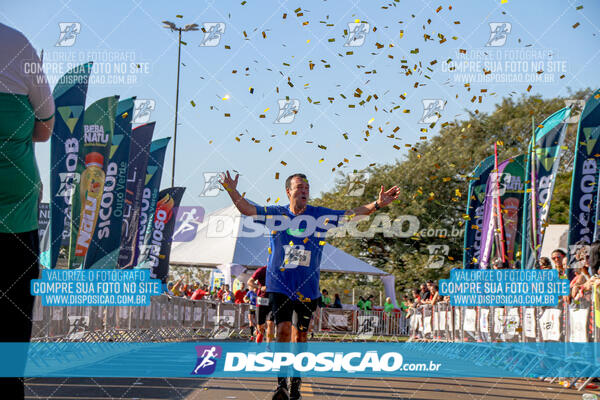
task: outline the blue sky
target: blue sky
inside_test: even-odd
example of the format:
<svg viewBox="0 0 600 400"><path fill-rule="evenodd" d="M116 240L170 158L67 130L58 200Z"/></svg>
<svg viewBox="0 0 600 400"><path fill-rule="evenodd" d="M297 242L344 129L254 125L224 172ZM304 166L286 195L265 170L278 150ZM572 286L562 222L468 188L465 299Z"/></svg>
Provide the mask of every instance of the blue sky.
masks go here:
<svg viewBox="0 0 600 400"><path fill-rule="evenodd" d="M113 94L155 101L151 119L157 121L154 139L173 135L177 57L177 35L162 27L161 20L170 20L178 24L224 22L225 31L216 47L199 46L204 36L203 32L184 32L182 56L176 174L176 185L188 187L182 205L201 205L210 211L230 204L227 194L203 198L204 174L233 168L241 173L239 189L259 204L280 197L285 205L284 180L291 172L307 173L313 197L332 188L340 170L346 173L364 168L372 163L392 163L404 156L408 145L435 134L443 122L466 118L466 110L488 111L506 95L520 96L532 84L531 92L548 97L568 94L567 88L598 87L597 66L600 60L600 5L594 1L489 1L322 1L282 2L249 0L212 2L133 2L123 1L79 2L70 1L4 2L0 7L0 21L23 32L38 50L45 49L45 70L54 82L66 69L68 64L97 60L86 104ZM370 24L362 46L344 46L348 24L357 20ZM292 123L276 124L279 99L297 99L300 107ZM425 99L446 102L434 129L421 122ZM60 35L59 23L79 22L81 29L72 46L55 47ZM45 187L44 201L48 201L49 144L35 146L40 170ZM490 23L505 24L506 36L490 42ZM162 187L170 186L172 143L166 156ZM476 82L477 77L511 80L506 82ZM115 72L115 63L126 67L126 72ZM461 63L452 71L449 59ZM354 98L357 87L362 94Z"/></svg>

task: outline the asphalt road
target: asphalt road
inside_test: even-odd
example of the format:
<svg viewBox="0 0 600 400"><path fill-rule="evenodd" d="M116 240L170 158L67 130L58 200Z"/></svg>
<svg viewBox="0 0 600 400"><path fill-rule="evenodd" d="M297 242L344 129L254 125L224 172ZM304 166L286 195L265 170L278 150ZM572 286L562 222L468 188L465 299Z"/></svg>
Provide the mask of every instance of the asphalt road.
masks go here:
<svg viewBox="0 0 600 400"><path fill-rule="evenodd" d="M580 392L553 384L527 379L503 378L370 378L351 379L330 378L305 378L302 390L303 400L361 399L432 400L472 400L485 399L508 400L582 400L582 393L596 393L600 399L600 391L590 391ZM273 379L259 378L97 378L27 378L26 383L26 399L79 400L114 399L133 400L162 400L169 399L186 400L209 399L233 399L270 400L275 384Z"/></svg>

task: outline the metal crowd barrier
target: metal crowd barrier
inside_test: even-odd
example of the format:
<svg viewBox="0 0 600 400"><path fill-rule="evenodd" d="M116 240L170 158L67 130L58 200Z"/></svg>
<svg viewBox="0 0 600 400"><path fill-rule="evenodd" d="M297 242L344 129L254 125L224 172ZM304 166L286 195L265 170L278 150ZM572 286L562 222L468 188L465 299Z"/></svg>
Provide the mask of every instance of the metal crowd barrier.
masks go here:
<svg viewBox="0 0 600 400"><path fill-rule="evenodd" d="M429 342L433 353L441 350L440 346L445 342L507 343L513 342L532 343L564 343L563 351L558 354L547 354L523 350L516 359L514 353L498 354L497 348L491 345L471 347L470 353L453 354L462 359L470 359L477 365L478 360L493 359L497 366L510 360L510 367L525 373L533 373L535 367L543 361L557 365L556 373L550 381L556 381L563 371L584 364L577 377L568 377L568 386L572 386L581 378L589 377L577 390L582 390L593 377L600 376L600 368L592 366L600 360L600 354L595 347L592 354L581 354L571 351L570 343L593 342L600 343L600 286L595 286L593 290L586 292L579 300L572 300L568 304L562 297L556 307L452 307L446 303L439 303L435 305L421 305L409 310L408 326L410 341L422 341ZM458 347L448 347L442 351L465 351Z"/></svg>
<svg viewBox="0 0 600 400"><path fill-rule="evenodd" d="M56 342L69 341L96 342L100 341L131 342L166 341L196 340L200 338L241 338L249 336L248 305L220 303L209 301L198 301L163 295L152 297L150 306L100 306L96 307L86 306L42 307L39 297L35 300L33 314L32 341Z"/></svg>
<svg viewBox="0 0 600 400"><path fill-rule="evenodd" d="M249 305L203 301L195 301L183 298L162 295L152 297L150 306L109 306L90 307L71 306L61 307L55 306L43 307L38 297L34 304L32 341L136 341L141 342L158 341L193 340L201 338L223 339L232 338L246 338L250 337ZM324 308L317 310L311 326L312 331L327 334L346 334L362 339L374 336L409 336L409 323L404 312L397 311L386 313L380 310L370 311Z"/></svg>
<svg viewBox="0 0 600 400"><path fill-rule="evenodd" d="M365 338L375 336L408 336L408 324L404 312L398 311L387 313L381 310L368 311L358 310L348 310L332 308L323 308L318 310L315 316L317 332L356 335L360 338Z"/></svg>

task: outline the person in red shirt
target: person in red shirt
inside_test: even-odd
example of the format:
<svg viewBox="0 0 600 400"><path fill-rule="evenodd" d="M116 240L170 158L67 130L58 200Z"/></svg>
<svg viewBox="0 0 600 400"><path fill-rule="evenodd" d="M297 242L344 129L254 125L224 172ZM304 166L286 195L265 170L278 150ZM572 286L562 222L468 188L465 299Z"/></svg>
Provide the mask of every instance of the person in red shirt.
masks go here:
<svg viewBox="0 0 600 400"><path fill-rule="evenodd" d="M244 302L244 300L243 300L247 292L243 283L241 283L241 288L237 291L236 291L234 295L236 305L237 304L243 304Z"/></svg>
<svg viewBox="0 0 600 400"><path fill-rule="evenodd" d="M206 285L202 285L204 286L198 288L193 294L191 297L191 300L201 300L209 293L207 289Z"/></svg>
<svg viewBox="0 0 600 400"><path fill-rule="evenodd" d="M224 285L220 287L217 292L217 297L219 301L222 301L222 298L224 290Z"/></svg>

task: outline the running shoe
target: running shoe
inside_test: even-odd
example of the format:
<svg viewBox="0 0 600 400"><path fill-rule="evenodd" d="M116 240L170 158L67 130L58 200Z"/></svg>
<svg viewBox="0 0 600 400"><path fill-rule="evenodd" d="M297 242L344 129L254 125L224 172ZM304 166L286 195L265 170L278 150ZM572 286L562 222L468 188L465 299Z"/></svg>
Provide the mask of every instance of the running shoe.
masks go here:
<svg viewBox="0 0 600 400"><path fill-rule="evenodd" d="M278 386L272 397L272 400L290 400L290 396L288 391L287 388L286 388L282 386Z"/></svg>

